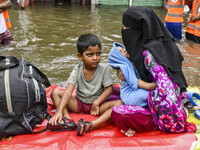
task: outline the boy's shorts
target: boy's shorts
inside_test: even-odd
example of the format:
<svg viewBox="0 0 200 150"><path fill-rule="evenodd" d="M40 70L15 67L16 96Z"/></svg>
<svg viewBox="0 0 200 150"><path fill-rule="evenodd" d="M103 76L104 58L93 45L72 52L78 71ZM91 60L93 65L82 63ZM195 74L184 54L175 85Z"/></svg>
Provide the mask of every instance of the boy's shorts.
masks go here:
<svg viewBox="0 0 200 150"><path fill-rule="evenodd" d="M77 100L77 104L78 108L77 113L81 113L90 114L90 110L92 106L92 104L85 104L82 102L76 97L75 97Z"/></svg>
<svg viewBox="0 0 200 150"><path fill-rule="evenodd" d="M90 110L92 106L92 104L88 104L82 103L76 96L75 98L77 99L78 113L81 113L90 114ZM115 100L121 100L120 95L120 88L118 87L113 86L113 91L111 95L109 96L107 100L102 103L103 104L105 102Z"/></svg>
<svg viewBox="0 0 200 150"><path fill-rule="evenodd" d="M4 33L0 34L0 44L4 44L8 45L11 44L12 40L13 42L13 38L9 30L7 29Z"/></svg>

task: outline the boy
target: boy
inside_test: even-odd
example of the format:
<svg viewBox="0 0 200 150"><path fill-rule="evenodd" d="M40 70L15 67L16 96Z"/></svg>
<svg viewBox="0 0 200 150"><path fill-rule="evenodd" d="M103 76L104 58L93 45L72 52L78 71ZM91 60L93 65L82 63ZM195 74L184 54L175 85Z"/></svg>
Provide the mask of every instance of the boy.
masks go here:
<svg viewBox="0 0 200 150"><path fill-rule="evenodd" d="M68 84L66 90L63 92L57 89L52 92L52 99L57 110L56 114L50 119L49 124L56 125L58 120L58 123L62 123L62 120L70 124L74 123L69 114L68 111L76 113L89 113L94 116L101 115L100 117L95 120L91 122L80 119L78 122L77 135L81 135L87 132L91 131L91 129L96 127L101 124L111 119L111 115L112 107L114 107L123 104L123 102L119 100L113 101L104 102L109 96L112 92L112 88L113 82L109 71L108 66L103 66L99 63L101 59L101 42L98 37L92 34L83 34L78 38L77 45L78 52L77 56L82 62L75 67L70 76L68 80ZM76 98L71 96L74 89L76 84L77 86Z"/></svg>

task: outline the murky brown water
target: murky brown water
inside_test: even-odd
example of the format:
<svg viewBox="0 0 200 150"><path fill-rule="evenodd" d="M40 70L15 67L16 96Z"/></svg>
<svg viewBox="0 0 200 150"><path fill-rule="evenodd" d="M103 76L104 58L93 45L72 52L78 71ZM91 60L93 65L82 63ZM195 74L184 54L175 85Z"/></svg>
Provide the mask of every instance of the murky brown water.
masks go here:
<svg viewBox="0 0 200 150"><path fill-rule="evenodd" d="M79 61L76 56L77 51L76 48L76 40L81 34L90 32L99 36L102 42L103 46L102 63L107 63L108 54L113 42L118 42L122 43L121 36L121 26L122 28L121 20L123 12L127 9L127 6L99 6L97 7L88 5L84 6L78 4L62 3L64 4L54 3L44 3L36 2L31 6L27 7L25 10L21 10L15 2L9 10L9 14L13 28L10 30L16 42L16 45L12 47L0 47L0 55L14 55L18 57L22 57L31 62L46 74L52 84L56 84L60 86L65 86L68 78L73 68ZM200 45L188 41L184 38L182 42L177 43L185 59L183 66L183 70L186 77L187 81L190 86L196 86L200 87ZM164 19L166 11L162 8L153 8L153 9L164 23ZM113 72L114 81L117 82L115 72ZM183 24L183 35L185 32L185 24Z"/></svg>

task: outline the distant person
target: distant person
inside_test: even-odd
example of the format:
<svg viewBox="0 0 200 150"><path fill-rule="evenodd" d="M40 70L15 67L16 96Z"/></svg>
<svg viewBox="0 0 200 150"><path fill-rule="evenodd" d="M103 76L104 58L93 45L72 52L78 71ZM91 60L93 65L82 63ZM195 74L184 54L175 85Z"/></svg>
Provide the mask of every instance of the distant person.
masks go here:
<svg viewBox="0 0 200 150"><path fill-rule="evenodd" d="M184 10L185 0L168 0L167 11L166 18L165 16L166 27L170 32L176 40L181 40L182 38L182 22L184 21L183 16Z"/></svg>
<svg viewBox="0 0 200 150"><path fill-rule="evenodd" d="M78 38L77 45L78 52L77 56L82 62L75 67L70 76L68 80L68 84L66 90L64 91L57 89L53 91L51 96L54 104L57 110L54 116L50 119L49 123L53 125L57 125L57 122L62 123L64 119L64 121L69 124L74 123L69 114L68 111L75 113L83 113L90 114L94 116L100 115L99 118L92 121L85 121L82 119L78 120L77 133L78 136L82 135L86 132L90 131L94 128L110 120L111 116L112 107L123 104L124 103L120 100L106 101L112 92L113 86L113 82L108 65L104 65L100 64L101 56L101 42L98 37L92 34L83 34ZM75 87L77 85L76 92L76 97L72 97L72 93Z"/></svg>
<svg viewBox="0 0 200 150"><path fill-rule="evenodd" d="M86 0L82 0L82 3L83 5L86 4Z"/></svg>
<svg viewBox="0 0 200 150"><path fill-rule="evenodd" d="M150 90L146 100L147 101L146 105L140 105L144 108L149 108L151 118L148 118L152 126L152 121L159 130L169 133L195 132L196 128L195 124L187 122L186 110L183 105L182 98L182 92L186 91L187 83L182 70L183 57L172 36L152 9L142 6L138 6L134 7L130 7L124 12L122 20L123 27L121 32L124 45L130 57L129 60L134 64L137 69L137 71L142 80L149 83L153 81L157 83L157 86L155 90ZM136 130L143 131L140 127L141 121L141 115L149 114L149 112L140 108L136 110L136 105L120 105L113 108L111 117L114 123L128 136L133 136ZM128 71L122 71L124 75L128 74ZM146 122L147 126L145 129L150 130L155 128L148 129L148 122ZM140 117L133 116L139 113ZM145 119L142 119L143 123L145 123ZM127 80L126 76L124 80ZM136 123L140 122L140 124Z"/></svg>
<svg viewBox="0 0 200 150"><path fill-rule="evenodd" d="M9 30L7 29L10 28L11 28L11 24L7 9L11 7L12 4L10 0L5 0L7 1L1 0L0 1L0 46L1 44L4 45L11 45L13 41L13 38Z"/></svg>
<svg viewBox="0 0 200 150"><path fill-rule="evenodd" d="M188 23L186 27L186 34L185 32L186 39L191 40L195 42L200 44L200 0L194 0L192 5L192 9L188 15L187 19L186 17L186 22Z"/></svg>
<svg viewBox="0 0 200 150"><path fill-rule="evenodd" d="M187 5L191 11L192 7L192 1L194 0L187 0L185 1L185 5Z"/></svg>
<svg viewBox="0 0 200 150"><path fill-rule="evenodd" d="M24 9L25 9L25 0L17 0L19 4L20 3L21 4L21 8Z"/></svg>

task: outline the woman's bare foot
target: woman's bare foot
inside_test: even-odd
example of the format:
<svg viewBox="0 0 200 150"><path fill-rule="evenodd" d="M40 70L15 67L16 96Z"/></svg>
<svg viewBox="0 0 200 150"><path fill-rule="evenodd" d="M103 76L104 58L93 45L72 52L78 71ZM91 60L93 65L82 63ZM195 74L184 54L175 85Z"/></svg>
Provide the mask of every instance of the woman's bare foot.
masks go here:
<svg viewBox="0 0 200 150"><path fill-rule="evenodd" d="M125 133L125 131L123 130L121 130L121 133Z"/></svg>
<svg viewBox="0 0 200 150"><path fill-rule="evenodd" d="M126 136L131 137L136 133L136 131L130 128L129 129L129 130L125 132L125 134Z"/></svg>

